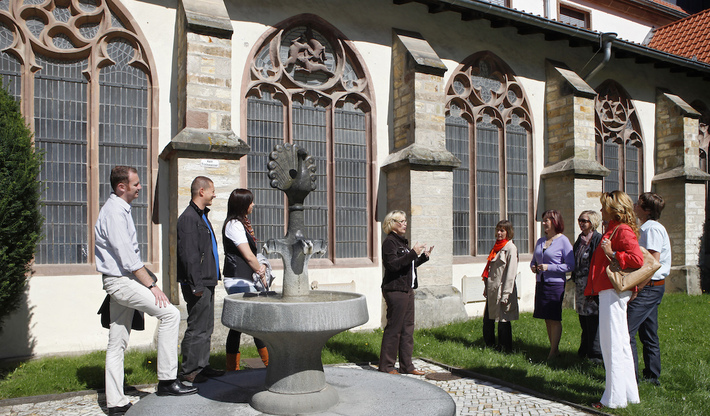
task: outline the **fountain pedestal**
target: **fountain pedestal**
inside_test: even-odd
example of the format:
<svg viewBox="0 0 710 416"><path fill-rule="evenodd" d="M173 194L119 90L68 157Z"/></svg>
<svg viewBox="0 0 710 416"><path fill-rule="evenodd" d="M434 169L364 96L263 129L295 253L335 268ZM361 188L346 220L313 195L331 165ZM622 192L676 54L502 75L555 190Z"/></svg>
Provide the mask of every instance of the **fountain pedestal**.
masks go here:
<svg viewBox="0 0 710 416"><path fill-rule="evenodd" d="M269 353L269 365L266 371L266 390L257 393L249 400L253 408L265 413L283 415L322 412L337 404L339 400L337 391L326 383L321 358L321 351L326 342L335 334L367 322L368 316L365 295L353 293L318 291L305 296L287 297L279 296L246 296L242 293L225 297L222 319L224 325L249 334L263 341L267 346Z"/></svg>

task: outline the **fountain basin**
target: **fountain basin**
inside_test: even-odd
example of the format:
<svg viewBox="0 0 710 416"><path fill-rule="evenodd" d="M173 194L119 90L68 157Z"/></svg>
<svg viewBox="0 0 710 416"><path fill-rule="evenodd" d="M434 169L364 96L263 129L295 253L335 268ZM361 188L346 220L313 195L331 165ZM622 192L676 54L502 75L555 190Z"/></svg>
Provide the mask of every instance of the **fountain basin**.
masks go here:
<svg viewBox="0 0 710 416"><path fill-rule="evenodd" d="M357 293L325 291L313 291L307 295L284 297L280 294L273 296L251 296L242 293L225 296L222 317L222 322L225 326L254 335L268 336L269 333L293 333L304 332L308 333L331 332L337 333L364 324L369 319L365 296Z"/></svg>
<svg viewBox="0 0 710 416"><path fill-rule="evenodd" d="M269 363L266 374L265 386L267 390L256 393L249 402L257 410L271 414L293 414L322 412L336 405L339 400L337 391L326 383L321 360L321 351L328 339L340 332L365 323L369 320L365 295L346 292L315 291L303 296L250 296L246 294L236 294L225 297L222 315L222 323L229 328L252 335L265 343L269 352Z"/></svg>

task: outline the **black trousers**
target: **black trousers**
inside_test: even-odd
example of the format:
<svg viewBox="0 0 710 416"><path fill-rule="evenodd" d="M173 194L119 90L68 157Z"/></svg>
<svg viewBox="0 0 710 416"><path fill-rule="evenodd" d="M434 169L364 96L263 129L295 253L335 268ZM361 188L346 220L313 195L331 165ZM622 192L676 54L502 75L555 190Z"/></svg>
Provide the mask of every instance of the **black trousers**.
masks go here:
<svg viewBox="0 0 710 416"><path fill-rule="evenodd" d="M183 374L188 374L206 367L209 363L211 338L214 328L214 286L205 288L202 296L195 296L192 292L189 285L181 285L183 296L185 300L188 313L187 326L181 346L183 359L182 364L182 370Z"/></svg>
<svg viewBox="0 0 710 416"><path fill-rule="evenodd" d="M512 327L511 322L498 322L498 342L496 345L495 328L495 321L489 318L488 299L486 303L483 320L483 335L484 341L487 347L497 346L504 351L508 352L512 351Z"/></svg>
<svg viewBox="0 0 710 416"><path fill-rule="evenodd" d="M579 319L581 330L581 335L580 346L578 350L578 355L581 357L587 357L591 359L602 359L602 354L598 329L599 327L599 314L594 315L579 315Z"/></svg>
<svg viewBox="0 0 710 416"><path fill-rule="evenodd" d="M399 354L399 373L408 373L415 370L412 360L413 348L413 341L415 306L415 298L414 289L407 292L395 291L383 291L383 296L385 300L387 308L386 316L387 320L383 335L379 363L379 371L388 372L394 370L394 364Z"/></svg>

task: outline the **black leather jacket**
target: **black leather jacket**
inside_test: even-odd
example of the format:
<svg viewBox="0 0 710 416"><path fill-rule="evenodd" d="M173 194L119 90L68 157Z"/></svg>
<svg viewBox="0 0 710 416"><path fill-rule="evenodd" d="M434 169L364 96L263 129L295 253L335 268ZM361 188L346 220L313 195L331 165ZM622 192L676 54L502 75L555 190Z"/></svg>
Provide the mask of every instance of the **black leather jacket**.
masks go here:
<svg viewBox="0 0 710 416"><path fill-rule="evenodd" d="M202 218L203 212L207 218L208 208L202 210L191 200L189 205L178 219L177 228L177 282L189 284L193 293L203 292L205 287L211 287L216 285L220 277L213 252L211 233L215 233L210 222L209 227Z"/></svg>
<svg viewBox="0 0 710 416"><path fill-rule="evenodd" d="M385 291L400 291L407 292L418 287L418 280L416 278L412 287L412 272L418 266L430 259L423 253L418 257L415 251L409 249L408 240L400 236L394 232L390 232L383 242L382 247L382 258L384 270L383 282L381 288ZM414 261L414 267L411 266Z"/></svg>

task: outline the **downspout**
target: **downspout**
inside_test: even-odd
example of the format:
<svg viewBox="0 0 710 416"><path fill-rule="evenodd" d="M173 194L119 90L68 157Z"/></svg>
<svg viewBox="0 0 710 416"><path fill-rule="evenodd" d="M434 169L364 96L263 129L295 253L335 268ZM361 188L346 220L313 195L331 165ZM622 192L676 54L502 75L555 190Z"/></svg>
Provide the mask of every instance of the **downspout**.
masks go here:
<svg viewBox="0 0 710 416"><path fill-rule="evenodd" d="M600 33L600 45L604 51L604 55L603 59L589 74L584 77L584 79L587 83L592 78L610 61L611 57L611 49L613 41L617 38L617 33L611 32L605 33Z"/></svg>

